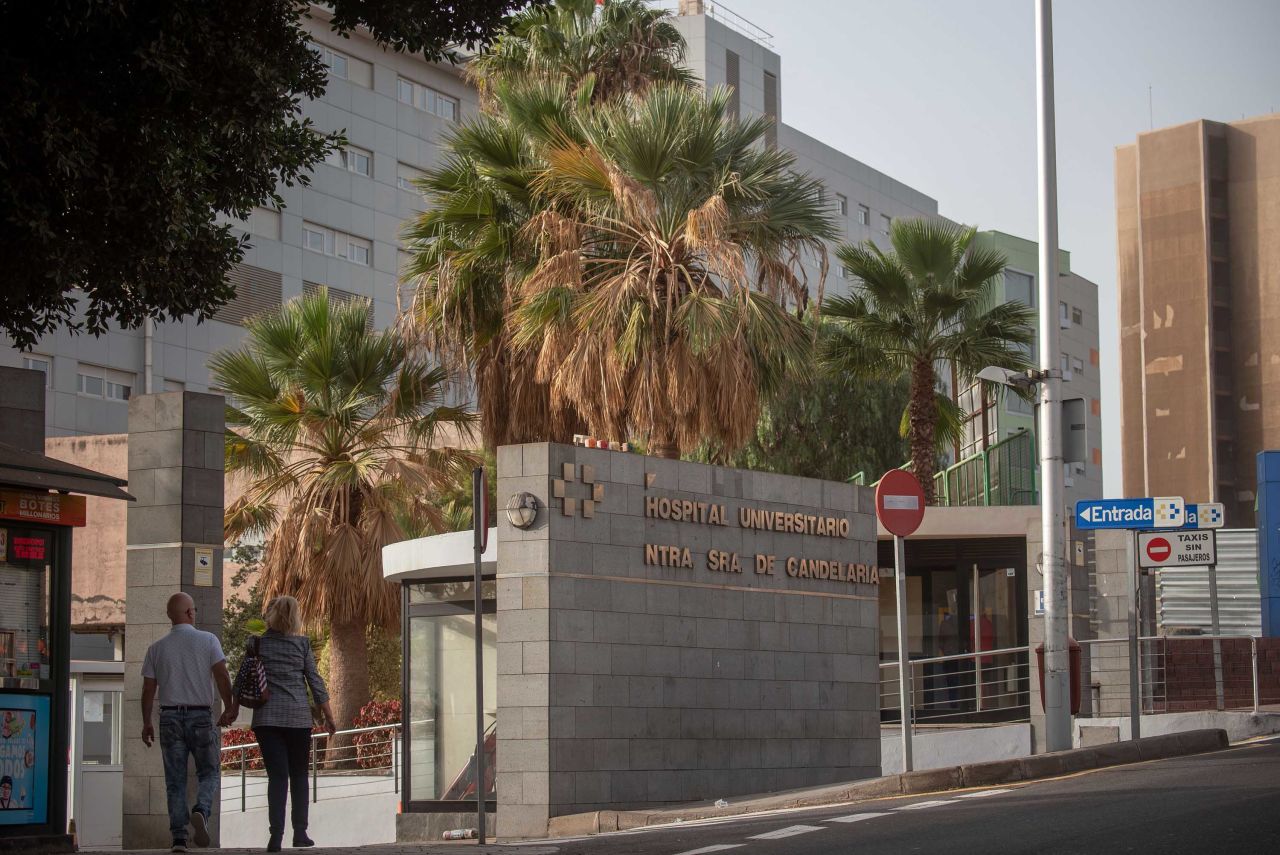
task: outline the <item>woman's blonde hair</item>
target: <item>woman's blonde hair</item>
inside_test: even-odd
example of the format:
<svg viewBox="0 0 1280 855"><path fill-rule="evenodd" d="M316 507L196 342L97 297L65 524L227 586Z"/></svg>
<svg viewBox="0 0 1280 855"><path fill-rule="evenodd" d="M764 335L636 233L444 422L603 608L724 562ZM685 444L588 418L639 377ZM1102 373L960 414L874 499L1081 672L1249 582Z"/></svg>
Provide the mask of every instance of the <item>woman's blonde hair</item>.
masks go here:
<svg viewBox="0 0 1280 855"><path fill-rule="evenodd" d="M283 634L292 635L301 634L302 622L299 605L294 597L285 595L274 598L267 606L264 617L269 628Z"/></svg>

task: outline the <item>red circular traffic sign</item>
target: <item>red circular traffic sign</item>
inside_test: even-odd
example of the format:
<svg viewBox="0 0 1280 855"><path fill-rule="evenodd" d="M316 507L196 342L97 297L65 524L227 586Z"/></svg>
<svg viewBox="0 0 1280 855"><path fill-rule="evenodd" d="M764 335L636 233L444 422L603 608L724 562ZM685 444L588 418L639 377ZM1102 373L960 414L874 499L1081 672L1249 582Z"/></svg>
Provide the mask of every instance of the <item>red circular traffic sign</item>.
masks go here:
<svg viewBox="0 0 1280 855"><path fill-rule="evenodd" d="M1150 540L1146 545L1146 551L1151 561L1161 562L1165 561L1170 557L1172 549L1169 541L1163 537L1157 537Z"/></svg>
<svg viewBox="0 0 1280 855"><path fill-rule="evenodd" d="M922 522L925 510L924 492L919 481L913 473L899 469L893 469L886 473L876 487L876 508L877 518L886 530L901 537L907 537L916 531Z"/></svg>

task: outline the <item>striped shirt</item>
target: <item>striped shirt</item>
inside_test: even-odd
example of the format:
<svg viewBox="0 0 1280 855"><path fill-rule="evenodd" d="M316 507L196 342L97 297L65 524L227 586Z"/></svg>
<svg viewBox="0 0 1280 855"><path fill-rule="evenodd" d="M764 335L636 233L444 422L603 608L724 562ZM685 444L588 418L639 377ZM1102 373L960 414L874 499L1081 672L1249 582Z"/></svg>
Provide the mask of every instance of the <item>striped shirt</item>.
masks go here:
<svg viewBox="0 0 1280 855"><path fill-rule="evenodd" d="M207 706L213 708L216 697L211 669L225 658L218 637L186 623L174 625L169 633L148 646L142 666L142 677L157 680L159 706Z"/></svg>
<svg viewBox="0 0 1280 855"><path fill-rule="evenodd" d="M307 691L308 687L316 705L328 701L329 696L324 682L317 669L309 638L304 635L287 635L268 629L261 637L260 656L266 671L270 695L265 705L253 711L252 727L273 726L312 729L313 721ZM252 640L247 648L252 651Z"/></svg>

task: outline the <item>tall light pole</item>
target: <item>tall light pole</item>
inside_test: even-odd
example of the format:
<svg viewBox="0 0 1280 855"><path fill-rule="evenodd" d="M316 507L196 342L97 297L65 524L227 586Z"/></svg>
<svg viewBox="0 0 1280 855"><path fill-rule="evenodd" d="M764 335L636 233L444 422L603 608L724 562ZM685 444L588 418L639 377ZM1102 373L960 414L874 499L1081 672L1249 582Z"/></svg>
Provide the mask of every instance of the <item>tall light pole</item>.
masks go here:
<svg viewBox="0 0 1280 855"><path fill-rule="evenodd" d="M1039 186L1039 360L1042 376L1039 413L1043 574L1045 590L1044 693L1046 744L1049 751L1071 748L1069 651L1067 645L1068 607L1063 520L1063 465L1061 423L1061 373L1059 365L1059 320L1057 316L1058 245L1052 23L1051 0L1036 0L1037 127Z"/></svg>

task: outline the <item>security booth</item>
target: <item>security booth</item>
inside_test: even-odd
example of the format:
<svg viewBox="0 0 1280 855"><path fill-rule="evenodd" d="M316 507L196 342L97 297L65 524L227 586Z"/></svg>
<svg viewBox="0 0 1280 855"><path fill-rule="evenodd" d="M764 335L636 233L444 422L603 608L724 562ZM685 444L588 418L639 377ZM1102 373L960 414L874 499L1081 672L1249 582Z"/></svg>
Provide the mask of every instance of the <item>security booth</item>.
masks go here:
<svg viewBox="0 0 1280 855"><path fill-rule="evenodd" d="M72 531L86 524L86 494L130 500L122 480L44 456L30 449L0 443L0 851L33 852L72 852L72 840L68 832L67 765L70 731L70 627Z"/></svg>

